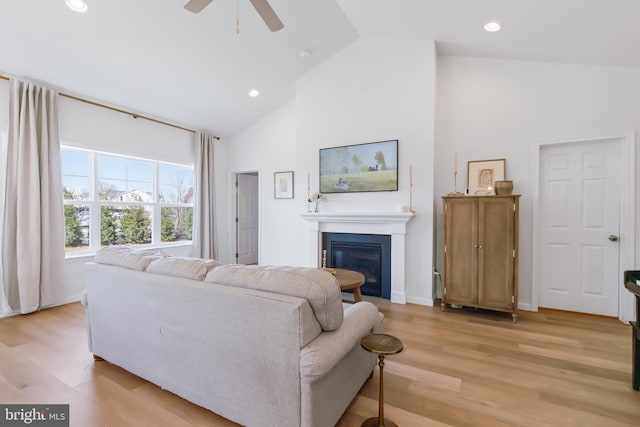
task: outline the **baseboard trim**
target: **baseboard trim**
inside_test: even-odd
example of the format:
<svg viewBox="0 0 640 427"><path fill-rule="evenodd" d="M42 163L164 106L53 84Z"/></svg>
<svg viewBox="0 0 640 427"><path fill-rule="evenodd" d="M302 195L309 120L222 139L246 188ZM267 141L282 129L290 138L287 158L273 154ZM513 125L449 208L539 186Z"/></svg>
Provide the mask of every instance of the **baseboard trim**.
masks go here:
<svg viewBox="0 0 640 427"><path fill-rule="evenodd" d="M80 302L81 300L81 294L76 294L78 295L74 295L66 297L54 303L42 308L51 308L57 306L64 305L75 302Z"/></svg>
<svg viewBox="0 0 640 427"><path fill-rule="evenodd" d="M525 311L536 312L539 310L533 310L532 305L531 303L518 303L518 310L521 311Z"/></svg>
<svg viewBox="0 0 640 427"><path fill-rule="evenodd" d="M406 294L403 292L392 291L391 293L390 300L392 303L405 304L406 304L407 301Z"/></svg>
<svg viewBox="0 0 640 427"><path fill-rule="evenodd" d="M79 295L74 295L66 297L54 303L47 306L41 307L40 310L42 310L59 306L81 301L80 293ZM10 317L21 314L19 311L12 311L14 312L0 313L0 318Z"/></svg>
<svg viewBox="0 0 640 427"><path fill-rule="evenodd" d="M408 303L416 304L425 306L429 306L433 307L434 303L433 299L417 297L408 297L407 300Z"/></svg>

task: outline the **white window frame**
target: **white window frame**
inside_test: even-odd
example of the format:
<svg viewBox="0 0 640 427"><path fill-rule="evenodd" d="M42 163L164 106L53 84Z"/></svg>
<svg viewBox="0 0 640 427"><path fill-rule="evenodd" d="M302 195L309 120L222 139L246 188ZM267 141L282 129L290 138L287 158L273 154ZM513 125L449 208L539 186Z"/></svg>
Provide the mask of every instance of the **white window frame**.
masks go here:
<svg viewBox="0 0 640 427"><path fill-rule="evenodd" d="M161 242L161 209L165 207L188 208L194 208L194 202L186 203L176 203L160 202L159 165L168 165L190 169L195 171L193 164L170 162L115 153L83 148L70 145L61 145L61 150L75 151L89 154L90 168L89 175L89 198L85 200L77 199L70 200L64 199L64 205L81 206L88 206L90 214L89 235L89 244L86 250L78 250L64 253L67 259L94 255L101 247L101 207L106 206L116 206L120 207L135 206L150 207L152 212L151 231L151 243L134 246L138 248L154 248L188 246L192 245L192 240L183 240L171 242ZM153 171L152 184L152 202L132 202L99 200L97 196L98 182L97 159L98 155L102 155L151 163Z"/></svg>

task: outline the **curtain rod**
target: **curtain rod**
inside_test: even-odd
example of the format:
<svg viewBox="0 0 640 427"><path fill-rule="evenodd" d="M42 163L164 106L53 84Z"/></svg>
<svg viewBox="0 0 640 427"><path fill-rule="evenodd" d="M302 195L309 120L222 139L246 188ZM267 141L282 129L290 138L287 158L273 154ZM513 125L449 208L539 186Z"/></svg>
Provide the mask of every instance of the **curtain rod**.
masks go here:
<svg viewBox="0 0 640 427"><path fill-rule="evenodd" d="M175 128L189 132L193 133L197 132L195 130L184 127L163 121L149 117L137 114L121 109L113 107L107 105L92 101L72 95L61 92L60 91L59 95L67 98L86 103L92 105L100 107L113 111L132 116L135 120L139 118L160 124ZM11 79L4 75L0 75L0 79L9 80ZM214 139L220 140L220 136L213 136Z"/></svg>

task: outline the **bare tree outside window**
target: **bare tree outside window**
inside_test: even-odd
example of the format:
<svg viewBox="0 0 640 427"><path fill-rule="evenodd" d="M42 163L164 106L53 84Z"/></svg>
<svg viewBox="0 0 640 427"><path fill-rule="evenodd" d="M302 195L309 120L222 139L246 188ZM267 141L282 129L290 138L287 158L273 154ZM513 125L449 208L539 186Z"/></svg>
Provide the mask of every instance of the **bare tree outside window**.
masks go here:
<svg viewBox="0 0 640 427"><path fill-rule="evenodd" d="M160 193L159 198L161 203L173 204L182 206L163 206L161 213L161 239L163 242L187 240L191 240L192 236L193 214L193 208L184 206L193 204L194 188L194 177L193 170L170 165L164 165L160 169ZM163 174L174 177L170 180L164 179Z"/></svg>

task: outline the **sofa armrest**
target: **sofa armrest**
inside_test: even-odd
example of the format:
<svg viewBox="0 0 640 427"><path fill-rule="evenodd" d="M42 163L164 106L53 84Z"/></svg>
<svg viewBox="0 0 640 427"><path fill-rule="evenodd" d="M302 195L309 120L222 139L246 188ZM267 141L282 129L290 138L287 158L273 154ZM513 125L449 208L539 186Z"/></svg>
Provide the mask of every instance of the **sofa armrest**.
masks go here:
<svg viewBox="0 0 640 427"><path fill-rule="evenodd" d="M360 346L361 338L370 334L374 329L380 331L382 322L382 316L375 305L369 302L359 302L345 310L343 323L337 330L324 332L301 350L300 359L300 374L304 381L313 382L326 374L355 346ZM362 353L366 351L361 349Z"/></svg>

